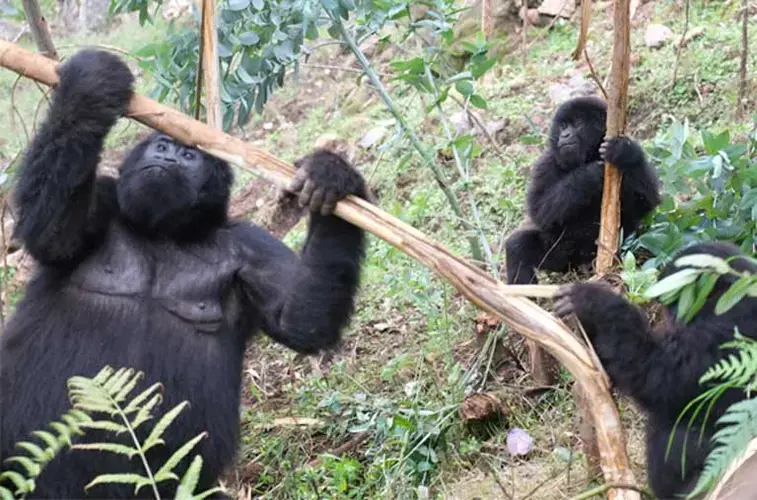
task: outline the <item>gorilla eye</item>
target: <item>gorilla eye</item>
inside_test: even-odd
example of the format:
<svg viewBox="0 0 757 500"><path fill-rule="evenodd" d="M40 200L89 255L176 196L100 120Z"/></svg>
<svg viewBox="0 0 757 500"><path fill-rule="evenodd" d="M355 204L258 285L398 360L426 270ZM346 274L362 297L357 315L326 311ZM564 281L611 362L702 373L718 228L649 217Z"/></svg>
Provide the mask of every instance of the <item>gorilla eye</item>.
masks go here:
<svg viewBox="0 0 757 500"><path fill-rule="evenodd" d="M163 143L158 143L156 147L156 150L159 152L164 152L167 150L167 146Z"/></svg>
<svg viewBox="0 0 757 500"><path fill-rule="evenodd" d="M188 150L183 153L184 158L190 160L195 159L196 157L195 153L192 151Z"/></svg>

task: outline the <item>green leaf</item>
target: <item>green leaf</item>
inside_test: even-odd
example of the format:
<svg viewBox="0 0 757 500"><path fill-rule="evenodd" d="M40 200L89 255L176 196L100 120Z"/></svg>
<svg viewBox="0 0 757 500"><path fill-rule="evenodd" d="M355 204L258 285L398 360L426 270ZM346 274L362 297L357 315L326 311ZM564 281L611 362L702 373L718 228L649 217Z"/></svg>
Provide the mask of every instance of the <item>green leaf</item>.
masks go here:
<svg viewBox="0 0 757 500"><path fill-rule="evenodd" d="M4 479L9 480L13 483L17 490L17 492L28 492L27 481L21 474L14 471L3 471L0 475L0 480Z"/></svg>
<svg viewBox="0 0 757 500"><path fill-rule="evenodd" d="M164 414L164 415L154 426L150 434L145 440L142 448L144 452L156 445L164 443L160 438L168 427L175 419L183 409L189 405L189 401L184 401L177 405L172 409Z"/></svg>
<svg viewBox="0 0 757 500"><path fill-rule="evenodd" d="M81 424L81 427L88 429L95 429L109 431L118 434L129 431L127 430L129 429L125 426L116 422L108 420L103 420L99 421L95 421Z"/></svg>
<svg viewBox="0 0 757 500"><path fill-rule="evenodd" d="M715 307L715 314L720 315L725 313L737 304L747 293L750 287L755 283L755 276L748 275L741 278L731 285L727 291L719 298Z"/></svg>
<svg viewBox="0 0 757 500"><path fill-rule="evenodd" d="M162 383L155 383L146 389L141 393L129 402L129 404L124 408L123 412L127 414L131 413L138 410L141 405L154 393L162 389Z"/></svg>
<svg viewBox="0 0 757 500"><path fill-rule="evenodd" d="M519 137L519 141L523 144L528 145L540 145L542 142L542 137L539 135L525 135Z"/></svg>
<svg viewBox="0 0 757 500"><path fill-rule="evenodd" d="M135 485L135 493L142 486L151 484L150 479L137 474L123 473L116 473L112 474L103 474L98 476L84 487L87 489L99 484L131 484Z"/></svg>
<svg viewBox="0 0 757 500"><path fill-rule="evenodd" d="M470 96L470 101L471 105L481 109L488 109L487 102L481 96L477 94L474 94Z"/></svg>
<svg viewBox="0 0 757 500"><path fill-rule="evenodd" d="M474 78L474 79L478 79L490 69L498 62L498 58L490 58L480 63L474 64L472 68L471 72Z"/></svg>
<svg viewBox="0 0 757 500"><path fill-rule="evenodd" d="M177 500L184 500L182 499L190 500L198 484L202 466L203 460L200 455L196 455L182 478L179 486L177 490Z"/></svg>
<svg viewBox="0 0 757 500"><path fill-rule="evenodd" d="M208 436L208 432L203 432L185 444L174 453L155 475L156 479L160 480L164 477L173 472L173 470L190 452L200 441Z"/></svg>
<svg viewBox="0 0 757 500"><path fill-rule="evenodd" d="M255 31L249 31L242 34L238 37L239 41L242 45L249 46L253 46L257 45L260 41L260 37Z"/></svg>
<svg viewBox="0 0 757 500"><path fill-rule="evenodd" d="M690 269L681 270L659 281L647 289L644 295L647 298L654 298L670 291L678 290L695 281L701 273L700 269Z"/></svg>
<svg viewBox="0 0 757 500"><path fill-rule="evenodd" d="M250 3L250 0L229 0L229 9L233 11L240 11L245 9L249 7Z"/></svg>
<svg viewBox="0 0 757 500"><path fill-rule="evenodd" d="M675 264L676 267L686 267L688 266L702 268L710 268L721 274L729 274L731 271L730 267L724 259L708 254L690 254L676 259Z"/></svg>
<svg viewBox="0 0 757 500"><path fill-rule="evenodd" d="M471 82L466 80L460 80L455 83L455 87L458 92L462 95L466 97L470 96L473 92L473 86Z"/></svg>
<svg viewBox="0 0 757 500"><path fill-rule="evenodd" d="M29 452L34 459L39 462L45 462L48 456L46 452L41 448L37 445L33 443L23 441L16 443L16 446Z"/></svg>
<svg viewBox="0 0 757 500"><path fill-rule="evenodd" d="M41 466L37 463L27 457L21 456L13 456L8 458L3 462L8 463L17 463L21 465L26 471L27 477L35 477L39 475L41 471Z"/></svg>
<svg viewBox="0 0 757 500"><path fill-rule="evenodd" d="M134 456L138 453L138 450L129 446L116 443L82 443L80 444L76 444L72 446L73 449L88 450L105 451L127 456L130 458Z"/></svg>
<svg viewBox="0 0 757 500"><path fill-rule="evenodd" d="M676 316L678 320L683 320L684 317L687 316L690 311L690 309L694 302L695 296L696 284L692 283L682 288L679 297L677 311Z"/></svg>
<svg viewBox="0 0 757 500"><path fill-rule="evenodd" d="M691 321L696 314L705 304L715 286L719 277L718 275L711 273L707 273L702 275L701 275L697 282L697 295L688 313L684 318L684 322L687 323Z"/></svg>

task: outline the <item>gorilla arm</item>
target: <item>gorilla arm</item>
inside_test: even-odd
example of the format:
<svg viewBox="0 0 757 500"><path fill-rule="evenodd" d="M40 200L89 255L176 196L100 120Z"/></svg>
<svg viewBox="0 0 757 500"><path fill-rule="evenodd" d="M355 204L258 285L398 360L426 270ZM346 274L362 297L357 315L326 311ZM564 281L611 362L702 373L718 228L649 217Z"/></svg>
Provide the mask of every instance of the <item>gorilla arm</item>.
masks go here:
<svg viewBox="0 0 757 500"><path fill-rule="evenodd" d="M556 313L563 317L575 313L585 330L614 385L621 391L634 399L646 409L657 414L668 413L674 420L686 404L700 393L699 377L722 356L720 345L733 337L734 318L728 315L716 316L700 313L690 324L665 333L660 339L652 337L648 322L641 310L610 290L607 286L595 283L562 286L556 297Z"/></svg>
<svg viewBox="0 0 757 500"><path fill-rule="evenodd" d="M622 173L622 206L621 221L625 236L636 230L640 220L660 203L659 181L652 167L647 162L644 151L638 143L625 136L621 136L605 141L600 147L600 155L603 159L616 166Z"/></svg>
<svg viewBox="0 0 757 500"><path fill-rule="evenodd" d="M551 152L547 152L532 166L532 178L527 195L529 217L542 229L547 229L554 226L563 224L573 218L585 215L586 210L597 203L602 192L603 170L601 162L593 162L565 171L559 167L556 160Z"/></svg>
<svg viewBox="0 0 757 500"><path fill-rule="evenodd" d="M232 231L241 247L245 263L240 275L251 298L263 315L263 331L273 339L301 353L313 353L333 345L339 340L342 328L348 323L354 309L354 299L359 283L360 266L364 251L364 234L361 229L332 215L325 216L311 212L307 241L299 258L281 242L264 229L241 222L234 222Z"/></svg>
<svg viewBox="0 0 757 500"><path fill-rule="evenodd" d="M115 180L105 178L96 180L96 170L107 133L124 111L130 99L133 77L125 64L111 54L82 50L60 68L60 83L55 91L47 117L34 138L24 157L14 195L21 215L14 235L20 238L35 259L46 265L63 265L82 256L103 231L116 203Z"/></svg>

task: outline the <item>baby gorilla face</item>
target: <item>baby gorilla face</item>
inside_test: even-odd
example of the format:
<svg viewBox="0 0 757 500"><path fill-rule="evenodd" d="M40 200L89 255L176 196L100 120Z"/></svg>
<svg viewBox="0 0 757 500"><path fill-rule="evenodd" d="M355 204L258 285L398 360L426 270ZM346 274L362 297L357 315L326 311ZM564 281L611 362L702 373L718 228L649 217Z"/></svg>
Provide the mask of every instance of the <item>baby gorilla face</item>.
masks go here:
<svg viewBox="0 0 757 500"><path fill-rule="evenodd" d="M153 134L140 143L129 155L121 166L118 184L118 200L121 213L136 228L164 234L173 232L176 225L197 222L198 212L207 213L208 209L214 213L225 210L231 176L228 166L206 155L195 148L184 145L163 134Z"/></svg>

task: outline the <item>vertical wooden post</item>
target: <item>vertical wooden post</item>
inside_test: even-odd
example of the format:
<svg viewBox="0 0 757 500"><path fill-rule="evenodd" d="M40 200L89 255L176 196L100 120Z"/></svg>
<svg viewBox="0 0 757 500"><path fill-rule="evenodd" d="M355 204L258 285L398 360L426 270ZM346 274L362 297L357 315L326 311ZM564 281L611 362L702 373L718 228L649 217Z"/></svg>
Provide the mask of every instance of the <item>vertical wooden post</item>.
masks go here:
<svg viewBox="0 0 757 500"><path fill-rule="evenodd" d="M608 94L607 137L614 137L625 132L630 62L630 0L616 0L614 6L614 36L613 55ZM596 267L598 275L604 274L611 268L617 251L620 223L620 203L621 173L615 166L606 163L605 167L600 229Z"/></svg>
<svg viewBox="0 0 757 500"><path fill-rule="evenodd" d="M40 53L53 60L59 60L58 54L53 43L51 35L45 18L42 14L39 4L37 0L23 0L23 6L30 30Z"/></svg>
<svg viewBox="0 0 757 500"><path fill-rule="evenodd" d="M493 19L492 4L492 0L481 0L481 29L487 41L491 38L493 31Z"/></svg>
<svg viewBox="0 0 757 500"><path fill-rule="evenodd" d="M223 118L220 95L220 88L219 59L214 4L214 0L199 0L201 4L201 58L198 78L204 78L206 114L206 120L209 125L220 130L223 128ZM197 111L199 114L200 94L203 86L198 84Z"/></svg>

